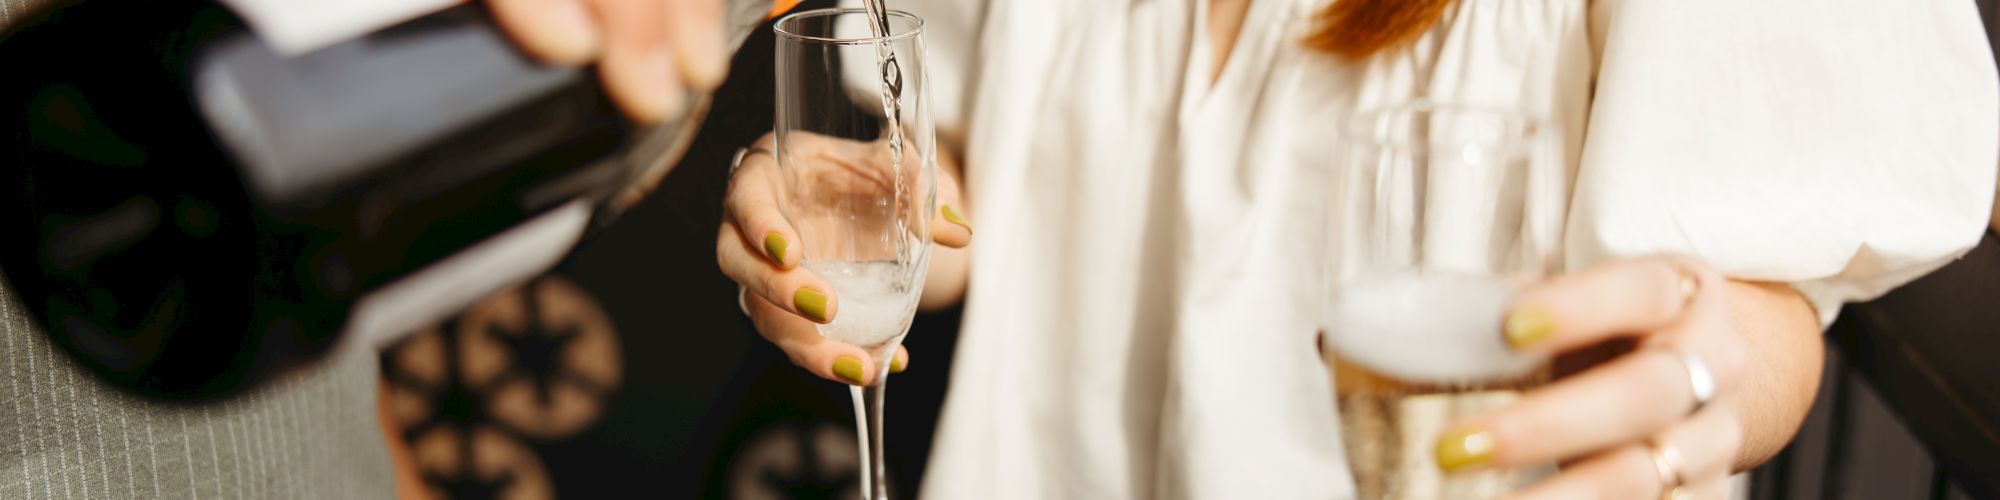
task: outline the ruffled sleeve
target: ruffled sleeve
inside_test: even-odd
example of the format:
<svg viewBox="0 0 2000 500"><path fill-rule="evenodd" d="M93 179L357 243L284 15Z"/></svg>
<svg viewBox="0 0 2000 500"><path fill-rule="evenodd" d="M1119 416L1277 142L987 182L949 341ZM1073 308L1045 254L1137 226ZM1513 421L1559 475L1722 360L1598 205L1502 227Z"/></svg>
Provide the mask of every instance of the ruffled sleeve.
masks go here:
<svg viewBox="0 0 2000 500"><path fill-rule="evenodd" d="M1663 252L1699 254L1735 279L1789 282L1815 305L1823 325L1833 320L1841 303L1872 298L1943 265L1974 245L1986 227L2000 162L2000 87L1975 4L1961 1L1740 2L1728 0L1602 0L1595 3L1591 24L1597 81L1569 219L1566 247L1571 268L1608 258Z"/></svg>

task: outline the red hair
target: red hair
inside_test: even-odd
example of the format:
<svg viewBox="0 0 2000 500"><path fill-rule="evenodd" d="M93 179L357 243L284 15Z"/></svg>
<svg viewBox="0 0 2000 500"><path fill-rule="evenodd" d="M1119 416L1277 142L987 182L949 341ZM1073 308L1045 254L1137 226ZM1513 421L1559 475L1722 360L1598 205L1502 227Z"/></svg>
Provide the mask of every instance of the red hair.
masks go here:
<svg viewBox="0 0 2000 500"><path fill-rule="evenodd" d="M1383 50L1400 47L1413 42L1432 27L1451 4L1453 0L1336 0L1316 15L1317 29L1304 41L1309 47L1351 59L1364 58Z"/></svg>

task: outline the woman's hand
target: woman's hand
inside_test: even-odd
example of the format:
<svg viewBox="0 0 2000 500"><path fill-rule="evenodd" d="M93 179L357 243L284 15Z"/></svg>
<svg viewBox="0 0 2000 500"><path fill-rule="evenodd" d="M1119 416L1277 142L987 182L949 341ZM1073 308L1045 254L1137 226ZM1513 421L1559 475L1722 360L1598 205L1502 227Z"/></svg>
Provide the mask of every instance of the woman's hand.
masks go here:
<svg viewBox="0 0 2000 500"><path fill-rule="evenodd" d="M595 62L610 96L630 118L641 123L655 123L674 118L685 111L687 90L706 92L721 84L728 65L722 0L488 0L492 11L502 28L526 51L548 63L581 66Z"/></svg>
<svg viewBox="0 0 2000 500"><path fill-rule="evenodd" d="M725 215L717 240L717 261L724 274L744 287L739 300L761 334L786 353L793 363L825 379L862 386L873 381L878 364L864 349L821 336L816 325L830 322L839 315L838 297L826 282L805 269L798 269L801 238L778 208L783 195L774 137L768 134L740 156L724 202ZM790 138L787 150L794 162L793 174L834 196L840 193L866 194L887 189L893 184L878 176L889 162L886 146L800 133ZM960 187L954 169L941 165L936 175L938 212L931 216L930 231L934 243L959 249L969 244L972 232L960 205ZM900 348L892 362L892 371L901 371L908 361L907 351ZM940 164L949 156L940 154Z"/></svg>
<svg viewBox="0 0 2000 500"><path fill-rule="evenodd" d="M1727 496L1727 476L1768 457L1797 430L1816 390L1821 359L1818 324L1798 295L1725 280L1697 261L1675 257L1657 257L1608 263L1525 291L1505 322L1505 336L1517 350L1564 354L1626 338L1636 347L1627 353L1538 389L1506 409L1460 422L1436 443L1437 462L1448 471L1562 462L1562 472L1508 498L1517 499L1656 499L1678 487L1680 498L1721 499Z"/></svg>

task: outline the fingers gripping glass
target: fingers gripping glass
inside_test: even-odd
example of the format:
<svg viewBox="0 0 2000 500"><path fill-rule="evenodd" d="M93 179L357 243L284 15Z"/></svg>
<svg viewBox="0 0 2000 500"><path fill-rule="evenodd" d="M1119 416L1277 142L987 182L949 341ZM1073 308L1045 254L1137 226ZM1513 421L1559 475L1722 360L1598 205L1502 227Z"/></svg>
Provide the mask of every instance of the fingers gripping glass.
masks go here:
<svg viewBox="0 0 2000 500"><path fill-rule="evenodd" d="M1546 469L1444 473L1440 463L1477 450L1437 450L1435 445L1455 420L1504 406L1545 377L1546 358L1515 354L1501 335L1501 324L1519 287L1546 278L1556 265L1565 198L1558 155L1541 154L1536 122L1516 113L1420 101L1359 113L1342 132L1331 173L1332 184L1323 333L1337 391L1343 441L1361 499L1489 498L1513 490Z"/></svg>
<svg viewBox="0 0 2000 500"><path fill-rule="evenodd" d="M922 19L901 11L874 20L862 9L824 9L791 14L776 22L776 142L778 207L802 240L801 266L830 283L838 305L832 321L819 327L824 336L867 349L876 364L870 384L852 389L863 453L862 496L868 499L887 499L882 446L884 395L891 357L909 328L923 286L931 251L930 219L935 211L935 139L929 112Z"/></svg>

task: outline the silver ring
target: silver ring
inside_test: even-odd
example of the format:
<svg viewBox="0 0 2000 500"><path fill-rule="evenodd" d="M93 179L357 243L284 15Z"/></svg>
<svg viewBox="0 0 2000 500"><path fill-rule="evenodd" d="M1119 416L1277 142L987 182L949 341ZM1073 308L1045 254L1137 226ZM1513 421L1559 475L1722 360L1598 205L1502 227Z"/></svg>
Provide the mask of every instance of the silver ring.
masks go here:
<svg viewBox="0 0 2000 500"><path fill-rule="evenodd" d="M1699 411L1709 404L1715 396L1717 391L1717 382L1715 376L1703 359L1698 356L1688 349L1676 346L1672 349L1683 366L1687 373L1693 399L1693 405L1685 414L1691 415Z"/></svg>
<svg viewBox="0 0 2000 500"><path fill-rule="evenodd" d="M729 171L732 177L735 172L741 165L742 161L751 154L760 153L766 154L776 158L775 152L767 148L752 145L752 146L740 148L734 155L731 161Z"/></svg>
<svg viewBox="0 0 2000 500"><path fill-rule="evenodd" d="M1662 485L1660 500L1678 500L1686 497L1683 488L1685 484L1685 478L1682 470L1684 463L1683 459L1677 448L1662 443L1657 439L1647 441L1653 465Z"/></svg>
<svg viewBox="0 0 2000 500"><path fill-rule="evenodd" d="M750 315L747 299L747 288L739 284L739 288L737 300L740 310L746 317Z"/></svg>

